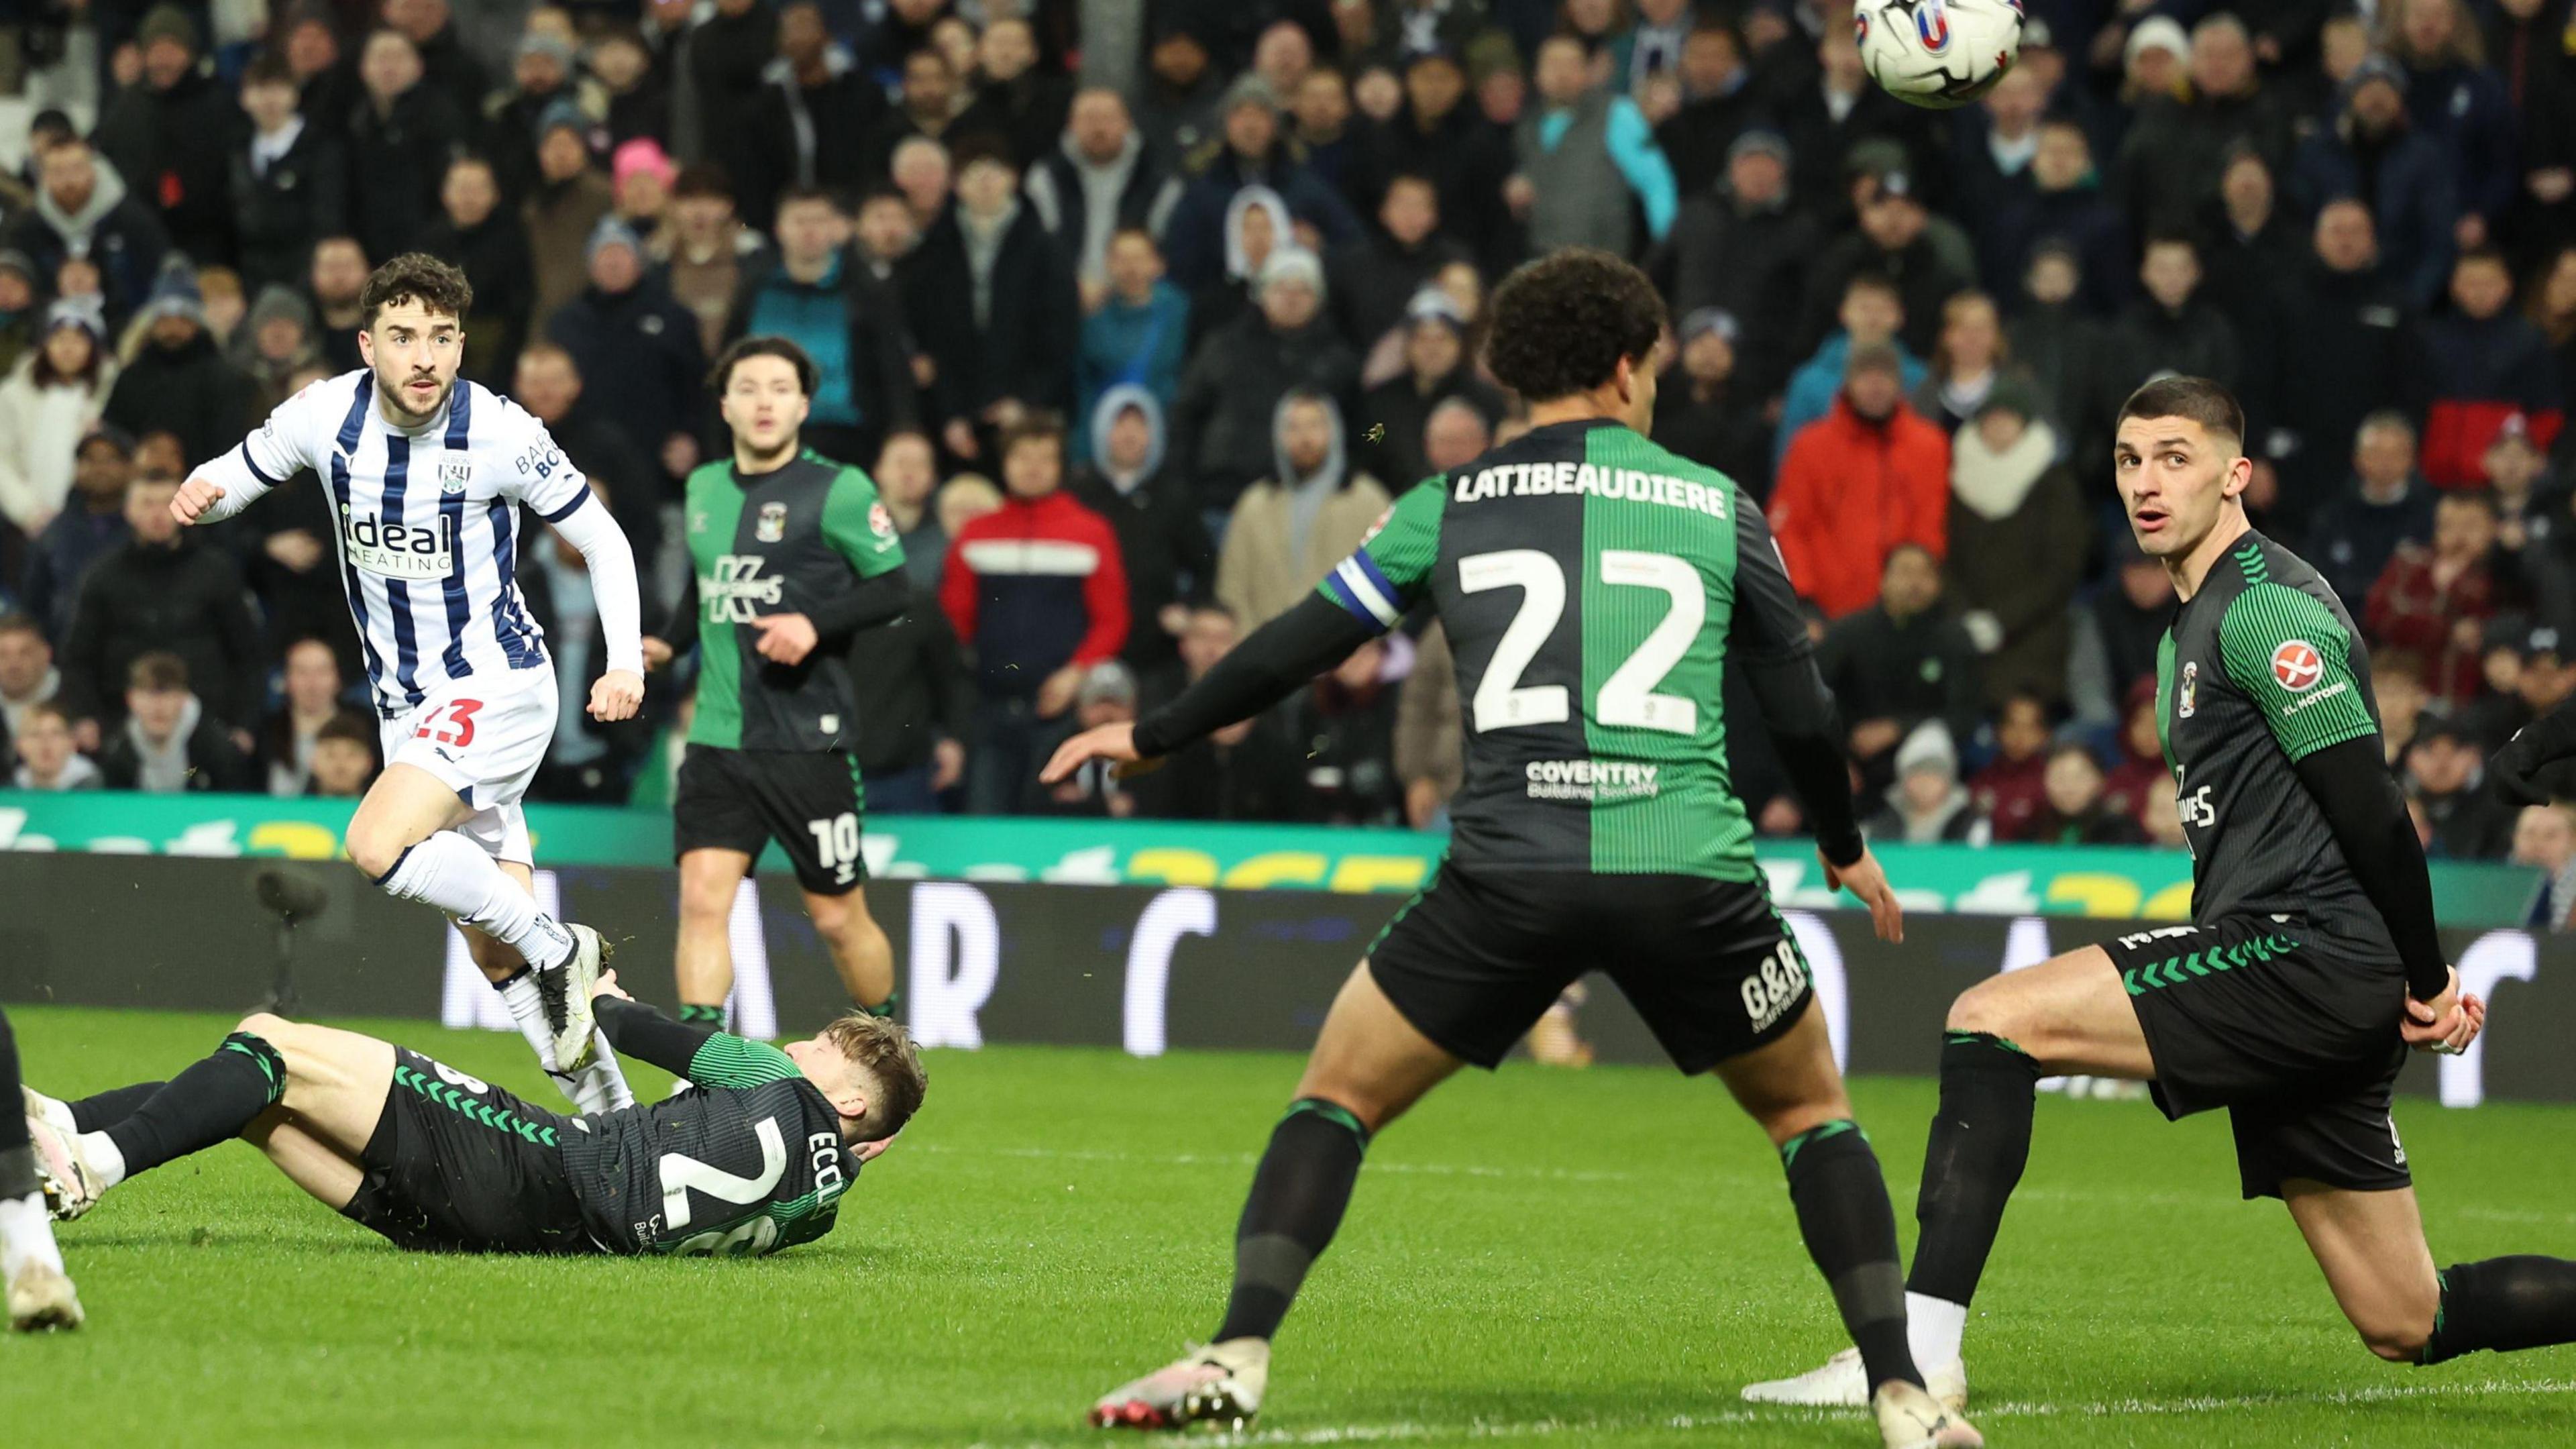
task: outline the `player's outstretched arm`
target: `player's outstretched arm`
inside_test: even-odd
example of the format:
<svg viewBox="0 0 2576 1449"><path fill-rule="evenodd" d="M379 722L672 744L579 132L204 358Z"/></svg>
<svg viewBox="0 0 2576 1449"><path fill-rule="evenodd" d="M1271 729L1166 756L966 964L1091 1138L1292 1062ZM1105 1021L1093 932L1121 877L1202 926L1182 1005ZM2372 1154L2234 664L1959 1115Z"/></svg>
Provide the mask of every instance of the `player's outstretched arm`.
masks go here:
<svg viewBox="0 0 2576 1449"><path fill-rule="evenodd" d="M1042 783L1058 783L1089 759L1108 759L1122 763L1164 756L1222 728L1266 710L1335 665L1381 631L1360 622L1340 604L1321 593L1312 593L1246 638L1181 695L1131 725L1102 726L1066 741L1040 774Z"/></svg>
<svg viewBox="0 0 2576 1449"><path fill-rule="evenodd" d="M710 1027L673 1021L648 1005L636 1002L618 986L614 970L603 973L593 991L593 1005L598 1023L613 1048L622 1055L643 1060L677 1076L687 1077L689 1065L702 1045L718 1033Z"/></svg>
<svg viewBox="0 0 2576 1449"><path fill-rule="evenodd" d="M749 1087L802 1075L792 1058L778 1048L701 1025L675 1022L651 1007L632 1000L616 982L614 971L604 973L592 993L597 1021L614 1049L704 1087Z"/></svg>
<svg viewBox="0 0 2576 1449"><path fill-rule="evenodd" d="M279 405L264 424L233 449L196 467L170 503L172 515L183 525L214 523L234 516L300 470L315 465L303 441L309 430L307 413L318 403L317 393L325 384L315 383Z"/></svg>
<svg viewBox="0 0 2576 1449"><path fill-rule="evenodd" d="M2576 757L2576 698L2570 698L2546 715L2525 726L2491 759L2486 770L2503 798L2516 805L2547 804L2552 792L2540 777L2543 770Z"/></svg>

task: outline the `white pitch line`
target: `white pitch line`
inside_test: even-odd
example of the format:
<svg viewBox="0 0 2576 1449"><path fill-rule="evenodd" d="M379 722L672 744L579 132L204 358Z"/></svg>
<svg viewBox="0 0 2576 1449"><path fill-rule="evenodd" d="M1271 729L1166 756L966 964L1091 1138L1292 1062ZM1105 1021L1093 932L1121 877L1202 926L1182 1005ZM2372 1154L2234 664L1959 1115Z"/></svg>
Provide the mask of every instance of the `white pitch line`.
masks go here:
<svg viewBox="0 0 2576 1449"><path fill-rule="evenodd" d="M1271 1429L1220 1437L1215 1442L1240 1446L1369 1444L1434 1439L1517 1439L1616 1433L1690 1432L1774 1422L1852 1417L1844 1412L1780 1406L1764 1410L1738 1409L1644 1419L1481 1421L1442 1425L1403 1421L1380 1424L1331 1426L1303 1430ZM2342 1390L2196 1396L2165 1400L2131 1398L2084 1403L2006 1402L1975 1408L1976 1419L2071 1418L2212 1414L2281 1407L2350 1407L2422 1399L2576 1395L2576 1380L2482 1380L2450 1384L2418 1384ZM1031 1440L1027 1449L1047 1449L1066 1442L1099 1443L1096 1435L1077 1440ZM971 1449L1006 1449L1001 1444L979 1443Z"/></svg>

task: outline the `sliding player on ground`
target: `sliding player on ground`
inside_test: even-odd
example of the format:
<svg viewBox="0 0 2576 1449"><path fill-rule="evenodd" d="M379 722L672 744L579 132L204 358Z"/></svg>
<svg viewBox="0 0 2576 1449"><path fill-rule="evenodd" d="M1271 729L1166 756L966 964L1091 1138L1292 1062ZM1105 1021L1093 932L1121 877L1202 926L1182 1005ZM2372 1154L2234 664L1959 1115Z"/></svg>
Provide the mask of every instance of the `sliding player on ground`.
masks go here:
<svg viewBox="0 0 2576 1449"><path fill-rule="evenodd" d="M2457 1052L2481 1031L2486 1009L2443 960L2424 855L2384 759L2366 652L2344 608L2308 563L2250 528L2240 497L2251 477L2240 405L2216 382L2178 376L2141 387L2120 411L2113 457L2119 492L2140 547L2163 561L2181 600L2158 657L2158 722L2195 865L2193 924L2132 934L1979 983L1951 1007L1918 1209L1921 1231L1906 1295L1913 1354L1954 1407L1966 1397L1961 1342L1969 1305L2028 1155L2037 1079L2064 1072L2145 1081L2168 1118L2225 1106L2230 1111L2244 1196L2281 1198L2317 1260L2339 1305L2371 1351L2390 1362L2433 1364L2481 1349L2509 1350L2576 1341L2576 1262L2519 1256L2435 1268L2390 1104L2407 1048ZM1807 1404L1860 1403L1859 1366L1839 1359L1798 1378L1748 1387L1749 1400Z"/></svg>
<svg viewBox="0 0 2576 1449"><path fill-rule="evenodd" d="M5 1013L0 1011L0 1281L10 1328L22 1332L79 1328L85 1317L53 1236L39 1169L26 1120L6 1104L23 1094L14 1036Z"/></svg>
<svg viewBox="0 0 2576 1449"><path fill-rule="evenodd" d="M522 504L583 553L606 643L606 670L590 692L589 714L605 722L633 717L642 701L639 600L632 550L615 521L533 415L487 389L457 380L472 289L456 267L413 252L378 267L361 292L360 371L312 384L280 405L238 448L200 466L171 504L183 524L229 519L306 467L331 491L342 579L366 658L387 766L353 815L345 840L351 861L391 895L435 905L462 925L475 960L558 1085L582 1111L606 1110L633 1100L590 1022L586 985L597 974L603 946L589 927L564 925L537 908L522 798L557 727L555 671L514 580Z"/></svg>
<svg viewBox="0 0 2576 1449"><path fill-rule="evenodd" d="M921 1105L927 1081L912 1041L899 1025L856 1012L783 1049L668 1019L626 997L610 972L593 984L597 1022L618 1050L695 1081L698 1089L657 1104L571 1118L533 1106L439 1062L370 1037L259 1014L243 1020L215 1051L166 1082L147 1082L69 1103L29 1093L29 1120L58 1218L80 1217L126 1180L237 1137L248 1141L309 1195L406 1250L474 1252L761 1255L823 1237L861 1166L852 1148L893 1135Z"/></svg>
<svg viewBox="0 0 2576 1449"><path fill-rule="evenodd" d="M1467 716L1465 785L1452 804L1452 847L1439 873L1373 944L1334 1002L1290 1108L1271 1136L1238 1226L1233 1294L1211 1345L1099 1399L1094 1424L1154 1428L1247 1422L1260 1409L1275 1331L1342 1218L1370 1140L1462 1064L1493 1068L1576 976L1599 968L1621 987L1683 1072L1715 1072L1779 1149L1802 1234L1860 1351L1886 1446L1977 1446L1978 1433L1927 1395L1908 1351L1894 1219L1875 1155L1853 1119L1803 957L1770 901L1725 765L1721 670L1742 669L1813 820L1829 879L1867 901L1882 937L1901 938L1899 906L1855 826L1834 704L1815 667L1795 596L1760 512L1733 482L1647 441L1663 307L1644 275L1606 252L1569 248L1519 270L1494 293L1491 362L1501 382L1532 402L1528 435L1413 489L1316 593L1254 634L1179 698L1133 725L1104 725L1065 743L1044 772L1053 782L1091 759L1155 759L1280 701L1428 598L1447 629Z"/></svg>
<svg viewBox="0 0 2576 1449"><path fill-rule="evenodd" d="M795 342L779 337L747 337L726 350L711 379L734 443L732 457L701 465L687 479L685 531L693 575L661 636L643 640L644 659L657 670L694 643L703 649L696 704L673 807L681 908L675 966L683 1021L721 1024L733 980L728 923L740 884L773 839L791 860L813 921L855 1006L880 1016L891 1011L895 983L891 945L866 908L861 834L863 794L853 748L859 726L845 657L852 632L900 616L909 599L895 524L865 472L803 449L800 433L818 376L816 364Z"/></svg>

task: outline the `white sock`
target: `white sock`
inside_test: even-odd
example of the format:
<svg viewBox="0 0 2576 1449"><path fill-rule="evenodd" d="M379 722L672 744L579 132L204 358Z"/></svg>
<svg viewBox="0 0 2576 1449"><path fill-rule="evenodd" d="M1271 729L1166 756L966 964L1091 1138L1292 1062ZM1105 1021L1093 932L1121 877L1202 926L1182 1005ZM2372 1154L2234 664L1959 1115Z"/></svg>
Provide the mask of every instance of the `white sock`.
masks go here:
<svg viewBox="0 0 2576 1449"><path fill-rule="evenodd" d="M54 1239L41 1192L18 1198L0 1198L0 1283L15 1279L28 1264L35 1263L60 1271L65 1267Z"/></svg>
<svg viewBox="0 0 2576 1449"><path fill-rule="evenodd" d="M1909 1291L1905 1296L1910 1351L1919 1371L1927 1373L1960 1361L1967 1306Z"/></svg>
<svg viewBox="0 0 2576 1449"><path fill-rule="evenodd" d="M565 1090L579 1110L585 1114L619 1110L634 1105L635 1099L622 1073L622 1069L603 1032L594 1027L592 1063L573 1076ZM565 1085L558 1076L558 1086Z"/></svg>
<svg viewBox="0 0 2576 1449"><path fill-rule="evenodd" d="M572 954L575 943L567 928L538 908L535 899L478 847L455 831L441 831L412 846L381 885L391 896L426 902L514 948L532 966L542 969L558 966Z"/></svg>
<svg viewBox="0 0 2576 1449"><path fill-rule="evenodd" d="M106 1131L79 1133L76 1144L77 1150L97 1180L98 1189L102 1192L119 1184L127 1177L127 1166L121 1151Z"/></svg>
<svg viewBox="0 0 2576 1449"><path fill-rule="evenodd" d="M507 1010L523 1036L535 1052L543 1069L551 1074L557 1071L552 1042L553 1034L547 1020L538 984L532 972L522 972L495 986Z"/></svg>

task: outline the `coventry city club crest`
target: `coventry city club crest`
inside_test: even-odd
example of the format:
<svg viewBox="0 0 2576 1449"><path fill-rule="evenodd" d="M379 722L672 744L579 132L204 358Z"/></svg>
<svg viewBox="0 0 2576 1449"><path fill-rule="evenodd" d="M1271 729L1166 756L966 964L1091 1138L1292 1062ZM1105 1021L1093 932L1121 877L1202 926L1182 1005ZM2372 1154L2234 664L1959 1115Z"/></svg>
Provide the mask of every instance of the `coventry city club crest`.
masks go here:
<svg viewBox="0 0 2576 1449"><path fill-rule="evenodd" d="M764 543L776 543L783 540L786 521L786 504L774 501L762 504L755 523L755 539Z"/></svg>
<svg viewBox="0 0 2576 1449"><path fill-rule="evenodd" d="M2185 719L2193 718L2196 710L2196 691L2198 670L2196 662L2186 662L2182 669L2178 708L2178 716Z"/></svg>

